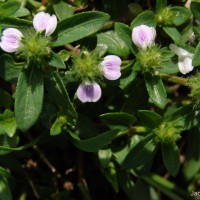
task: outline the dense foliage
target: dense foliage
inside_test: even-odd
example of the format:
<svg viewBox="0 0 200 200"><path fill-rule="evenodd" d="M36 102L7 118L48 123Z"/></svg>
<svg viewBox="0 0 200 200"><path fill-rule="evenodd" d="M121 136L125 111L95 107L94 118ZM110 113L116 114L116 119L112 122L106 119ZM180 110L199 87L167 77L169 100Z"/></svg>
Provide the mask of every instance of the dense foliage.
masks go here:
<svg viewBox="0 0 200 200"><path fill-rule="evenodd" d="M99 200L105 199L128 200L187 200L200 198L200 170L200 105L200 76L198 69L200 62L200 2L196 0L134 0L37 0L0 0L0 146L0 200L9 200L13 199L24 200L40 199Z"/></svg>

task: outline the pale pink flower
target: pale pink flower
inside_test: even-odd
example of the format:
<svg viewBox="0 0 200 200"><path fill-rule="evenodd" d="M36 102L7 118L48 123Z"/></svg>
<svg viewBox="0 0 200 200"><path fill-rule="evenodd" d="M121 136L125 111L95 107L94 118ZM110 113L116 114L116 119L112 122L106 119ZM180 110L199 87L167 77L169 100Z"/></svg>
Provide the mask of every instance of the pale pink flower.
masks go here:
<svg viewBox="0 0 200 200"><path fill-rule="evenodd" d="M122 62L120 58L118 56L114 55L109 55L105 57L104 57L103 61L100 64L100 66L102 69L104 77L109 80L114 80L118 79L121 75L120 68L120 66Z"/></svg>
<svg viewBox="0 0 200 200"><path fill-rule="evenodd" d="M23 36L21 32L18 29L14 28L8 28L4 30L2 34L3 36L1 38L0 46L4 51L9 53L16 52L19 48L21 46L20 41Z"/></svg>
<svg viewBox="0 0 200 200"><path fill-rule="evenodd" d="M33 20L33 25L36 31L38 32L45 31L45 35L48 36L52 34L55 30L57 26L57 19L55 15L50 16L48 13L40 12L37 14L36 14Z"/></svg>
<svg viewBox="0 0 200 200"><path fill-rule="evenodd" d="M155 41L156 33L155 29L152 27L150 27L146 25L139 25L141 26L134 27L132 33L132 38L133 42L136 46L140 48L145 49L148 47L149 47L153 46Z"/></svg>

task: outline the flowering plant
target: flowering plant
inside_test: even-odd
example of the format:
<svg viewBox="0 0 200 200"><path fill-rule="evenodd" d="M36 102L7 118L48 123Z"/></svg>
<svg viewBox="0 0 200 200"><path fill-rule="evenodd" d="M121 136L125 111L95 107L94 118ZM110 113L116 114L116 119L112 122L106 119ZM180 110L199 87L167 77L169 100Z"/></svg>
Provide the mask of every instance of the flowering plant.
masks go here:
<svg viewBox="0 0 200 200"><path fill-rule="evenodd" d="M200 111L200 75L198 71L200 64L200 17L199 13L200 2L187 0L125 1L115 0L92 1L88 0L41 0L0 0L0 157L0 200L23 199L81 199L85 200L118 199L128 200L147 199L157 199L190 200L199 195L200 145Z"/></svg>

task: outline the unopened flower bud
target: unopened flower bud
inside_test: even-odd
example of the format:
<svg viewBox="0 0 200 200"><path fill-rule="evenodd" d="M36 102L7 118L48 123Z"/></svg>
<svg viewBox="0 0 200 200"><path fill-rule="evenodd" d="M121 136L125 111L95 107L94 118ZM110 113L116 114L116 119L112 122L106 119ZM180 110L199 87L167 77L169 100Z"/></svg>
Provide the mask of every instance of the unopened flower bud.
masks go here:
<svg viewBox="0 0 200 200"><path fill-rule="evenodd" d="M109 56L104 57L103 61L100 64L101 67L103 72L104 77L109 80L114 80L118 79L121 75L120 68L121 63L122 63L121 59L117 56L113 55L109 55Z"/></svg>
<svg viewBox="0 0 200 200"><path fill-rule="evenodd" d="M146 25L142 25L138 26L134 28L133 27L132 38L133 42L136 46L140 48L145 49L148 47L149 47L153 46L155 41L156 33L155 29L152 27L150 27Z"/></svg>
<svg viewBox="0 0 200 200"><path fill-rule="evenodd" d="M45 35L48 36L52 34L55 30L57 26L57 19L55 15L50 16L48 13L40 12L37 14L36 14L33 20L33 25L36 31L38 32L45 31Z"/></svg>
<svg viewBox="0 0 200 200"><path fill-rule="evenodd" d="M8 28L3 31L3 36L1 38L0 47L6 52L10 53L18 51L19 47L21 46L20 41L23 35L22 34L18 29L14 28Z"/></svg>
<svg viewBox="0 0 200 200"><path fill-rule="evenodd" d="M193 54L192 54L184 49L181 48L173 44L170 44L169 47L178 57L178 66L179 70L182 74L186 74L192 71L194 67L192 64L192 62Z"/></svg>
<svg viewBox="0 0 200 200"><path fill-rule="evenodd" d="M80 101L84 103L87 102L96 102L100 99L101 95L101 89L98 83L94 82L91 83L86 81L84 82L82 82L79 86L77 90L77 96Z"/></svg>

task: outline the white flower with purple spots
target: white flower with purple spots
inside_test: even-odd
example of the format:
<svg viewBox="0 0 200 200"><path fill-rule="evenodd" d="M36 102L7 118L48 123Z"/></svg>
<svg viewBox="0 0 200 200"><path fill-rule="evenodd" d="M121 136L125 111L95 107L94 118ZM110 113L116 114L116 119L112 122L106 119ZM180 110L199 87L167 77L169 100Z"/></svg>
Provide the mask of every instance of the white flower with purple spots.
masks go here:
<svg viewBox="0 0 200 200"><path fill-rule="evenodd" d="M87 102L96 102L100 99L101 95L101 89L98 83L94 82L91 83L87 81L83 82L82 82L79 86L77 90L77 96L80 101L84 103Z"/></svg>
<svg viewBox="0 0 200 200"><path fill-rule="evenodd" d="M184 49L177 46L173 44L170 44L169 47L178 57L178 66L179 70L182 74L186 74L192 71L194 67L192 64L192 62L193 54L192 54Z"/></svg>
<svg viewBox="0 0 200 200"><path fill-rule="evenodd" d="M114 55L109 55L105 57L104 58L103 60L100 64L100 66L102 70L104 77L109 80L114 80L118 79L121 75L120 68L120 66L122 62L120 58L118 56Z"/></svg>
<svg viewBox="0 0 200 200"><path fill-rule="evenodd" d="M55 30L57 26L57 19L55 15L50 16L48 13L40 12L37 14L36 14L33 20L33 25L36 31L39 32L45 31L45 35L48 36L52 34Z"/></svg>
<svg viewBox="0 0 200 200"><path fill-rule="evenodd" d="M0 46L5 52L12 53L18 51L18 50L20 47L21 46L20 41L23 36L21 32L18 29L14 28L8 28L4 30L2 34L3 36L1 38Z"/></svg>
<svg viewBox="0 0 200 200"><path fill-rule="evenodd" d="M145 48L149 47L153 46L155 41L156 33L155 29L152 27L150 27L146 25L139 25L141 26L134 27L132 33L132 39L134 44L138 47L142 49L147 49Z"/></svg>

